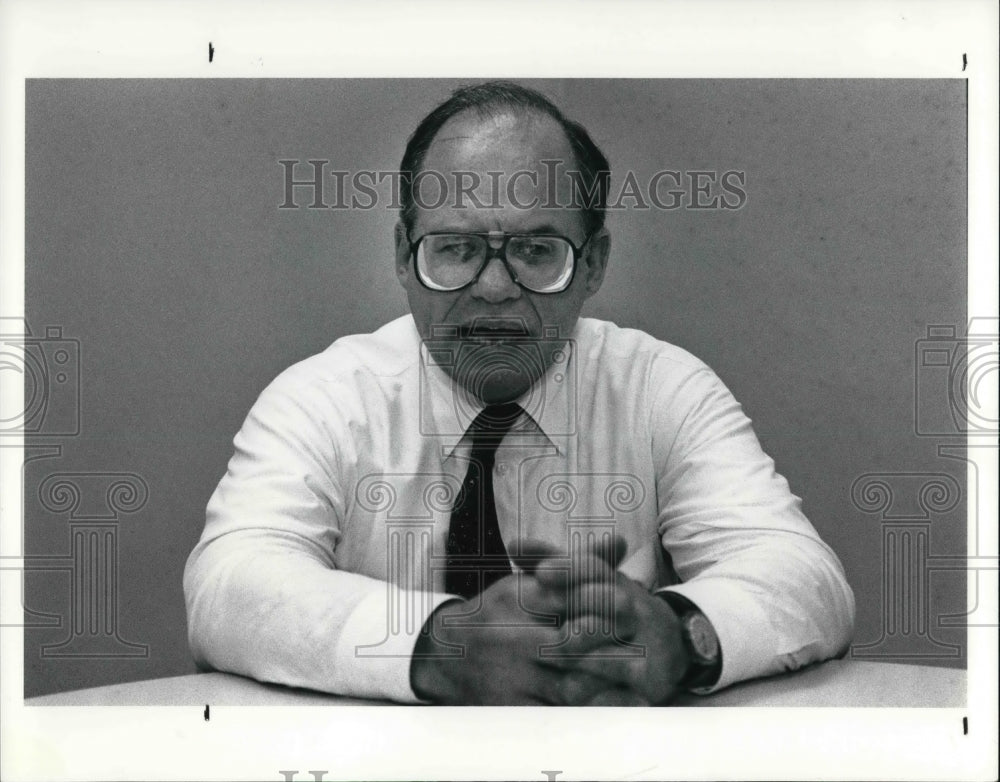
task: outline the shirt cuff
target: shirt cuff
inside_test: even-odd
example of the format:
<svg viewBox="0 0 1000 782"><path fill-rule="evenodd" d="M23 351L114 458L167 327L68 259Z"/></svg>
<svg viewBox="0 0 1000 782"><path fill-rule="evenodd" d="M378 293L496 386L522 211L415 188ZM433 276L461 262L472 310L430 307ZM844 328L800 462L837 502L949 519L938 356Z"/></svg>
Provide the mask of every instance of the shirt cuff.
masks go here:
<svg viewBox="0 0 1000 782"><path fill-rule="evenodd" d="M777 657L772 633L768 632L772 622L756 596L747 592L746 583L731 583L723 579L693 581L658 590L656 594L669 593L680 594L694 604L712 624L718 638L722 657L722 670L716 683L709 687L691 689L696 694L708 694L743 680L779 672L782 667ZM750 633L746 628L756 628Z"/></svg>
<svg viewBox="0 0 1000 782"><path fill-rule="evenodd" d="M359 697L388 699L401 702L423 703L411 689L410 668L414 647L423 624L442 603L455 599L455 595L401 589L387 581L385 590L375 590L360 601L351 613L342 629L335 653L337 662L330 690Z"/></svg>

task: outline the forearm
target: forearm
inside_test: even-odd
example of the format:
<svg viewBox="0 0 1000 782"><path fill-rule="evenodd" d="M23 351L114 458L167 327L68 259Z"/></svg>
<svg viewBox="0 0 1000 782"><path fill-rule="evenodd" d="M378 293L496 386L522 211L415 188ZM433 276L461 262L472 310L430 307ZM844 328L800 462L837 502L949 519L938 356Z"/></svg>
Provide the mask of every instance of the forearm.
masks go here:
<svg viewBox="0 0 1000 782"><path fill-rule="evenodd" d="M780 673L842 654L847 648L853 635L855 609L853 593L835 556L819 541L802 540L790 543L786 540L779 543L759 542L703 571L696 577L665 590L682 595L698 607L710 621L718 637L722 654L722 671L714 690L741 680Z"/></svg>
<svg viewBox="0 0 1000 782"><path fill-rule="evenodd" d="M422 621L445 596L404 592L385 581L336 570L300 549L262 534L241 533L228 535L195 550L184 575L191 649L200 664L266 681L353 696L415 701L409 680L409 659ZM390 622L390 605L406 607L423 615Z"/></svg>

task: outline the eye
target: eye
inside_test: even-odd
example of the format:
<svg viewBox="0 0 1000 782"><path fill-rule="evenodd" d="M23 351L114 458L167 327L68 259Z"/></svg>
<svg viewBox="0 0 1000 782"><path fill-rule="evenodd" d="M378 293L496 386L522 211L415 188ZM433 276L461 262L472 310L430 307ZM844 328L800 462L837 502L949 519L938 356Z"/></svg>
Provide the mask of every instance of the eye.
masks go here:
<svg viewBox="0 0 1000 782"><path fill-rule="evenodd" d="M562 258L565 253L562 241L558 239L539 237L521 237L511 242L510 253L521 260L537 263L548 261L557 258Z"/></svg>
<svg viewBox="0 0 1000 782"><path fill-rule="evenodd" d="M442 259L463 261L476 256L480 249L479 243L469 237L455 236L438 236L429 241L428 251L435 256Z"/></svg>
<svg viewBox="0 0 1000 782"><path fill-rule="evenodd" d="M472 251L471 243L464 241L456 241L445 244L440 251L456 255L466 255Z"/></svg>

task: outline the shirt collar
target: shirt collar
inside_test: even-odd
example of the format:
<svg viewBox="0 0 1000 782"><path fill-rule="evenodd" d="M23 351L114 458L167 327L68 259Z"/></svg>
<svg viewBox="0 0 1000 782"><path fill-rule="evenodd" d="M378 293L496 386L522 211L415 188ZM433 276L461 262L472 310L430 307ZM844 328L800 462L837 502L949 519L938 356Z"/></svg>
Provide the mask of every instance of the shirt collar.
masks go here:
<svg viewBox="0 0 1000 782"><path fill-rule="evenodd" d="M577 371L579 366L574 341L570 339L557 359L540 379L523 395L515 401L526 411L508 435L505 444L523 443L537 445L540 437L564 455L568 438L576 434ZM421 343L419 365L420 425L422 434L436 439L440 445L442 458L450 458L463 439L472 421L486 407L482 402L468 398L467 394L454 392L455 385L450 376L434 361L425 344Z"/></svg>

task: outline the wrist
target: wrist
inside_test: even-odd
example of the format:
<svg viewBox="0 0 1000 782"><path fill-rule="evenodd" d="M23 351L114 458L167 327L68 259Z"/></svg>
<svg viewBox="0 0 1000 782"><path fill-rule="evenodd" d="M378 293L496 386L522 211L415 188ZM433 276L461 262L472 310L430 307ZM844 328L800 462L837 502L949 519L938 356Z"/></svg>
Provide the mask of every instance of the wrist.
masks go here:
<svg viewBox="0 0 1000 782"><path fill-rule="evenodd" d="M686 659L686 667L678 686L682 689L691 690L714 686L721 676L722 666L722 653L717 635L711 623L695 604L678 593L659 591L658 595L668 603L675 613L680 624L680 632Z"/></svg>
<svg viewBox="0 0 1000 782"><path fill-rule="evenodd" d="M465 601L453 599L439 605L426 621L417 636L411 659L410 670L410 686L417 698L425 701L438 702L446 702L453 695L450 678L446 674L446 669L442 663L463 655L463 650L459 647L441 640L442 617Z"/></svg>

